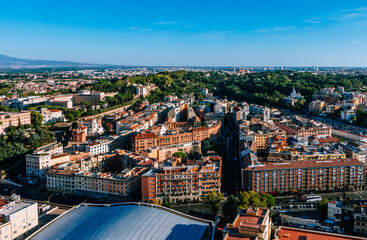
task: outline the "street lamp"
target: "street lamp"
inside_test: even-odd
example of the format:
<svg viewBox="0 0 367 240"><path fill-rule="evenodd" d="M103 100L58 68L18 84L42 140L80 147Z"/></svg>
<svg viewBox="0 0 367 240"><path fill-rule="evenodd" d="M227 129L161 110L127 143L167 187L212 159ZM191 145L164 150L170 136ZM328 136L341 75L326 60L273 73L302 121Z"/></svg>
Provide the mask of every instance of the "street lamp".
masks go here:
<svg viewBox="0 0 367 240"><path fill-rule="evenodd" d="M50 200L53 195L52 193L48 198L48 202L50 203Z"/></svg>

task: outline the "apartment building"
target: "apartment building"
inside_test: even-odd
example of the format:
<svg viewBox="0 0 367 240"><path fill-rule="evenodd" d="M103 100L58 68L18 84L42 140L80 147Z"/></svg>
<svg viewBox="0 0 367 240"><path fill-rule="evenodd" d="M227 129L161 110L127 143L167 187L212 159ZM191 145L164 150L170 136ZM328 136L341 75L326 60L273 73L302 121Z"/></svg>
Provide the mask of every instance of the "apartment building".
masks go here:
<svg viewBox="0 0 367 240"><path fill-rule="evenodd" d="M310 102L308 106L309 113L310 112L315 113L319 113L323 111L325 109L326 103L323 101L319 100L315 100L311 102Z"/></svg>
<svg viewBox="0 0 367 240"><path fill-rule="evenodd" d="M108 199L131 200L132 194L135 194L139 192L141 185L141 175L149 169L141 166L130 169L128 168L119 173L115 174L99 172L96 173L77 169L77 170L64 169L63 167L51 169L46 173L47 177L47 187L50 191L63 192L85 197L92 197L100 199Z"/></svg>
<svg viewBox="0 0 367 240"><path fill-rule="evenodd" d="M223 231L223 239L226 240L248 239L265 240L271 240L271 228L272 222L271 224L270 210L266 208L254 207L250 207L246 209L242 209L236 217L232 224L228 223Z"/></svg>
<svg viewBox="0 0 367 240"><path fill-rule="evenodd" d="M361 206L357 208L354 214L354 232L366 237L367 235L367 205L361 205Z"/></svg>
<svg viewBox="0 0 367 240"><path fill-rule="evenodd" d="M91 136L102 134L104 131L103 127L102 126L102 119L98 118L87 118L79 121L79 126L83 126L87 128L87 134Z"/></svg>
<svg viewBox="0 0 367 240"><path fill-rule="evenodd" d="M338 201L329 201L328 204L328 212L327 219L336 222L341 222L342 216L342 202Z"/></svg>
<svg viewBox="0 0 367 240"><path fill-rule="evenodd" d="M200 152L201 150L201 142L188 142L190 143L177 144L177 145L162 147L154 147L147 149L144 150L140 152L143 156L157 159L159 162L163 162L172 158L174 153L179 152L183 152L188 153L192 151L195 151Z"/></svg>
<svg viewBox="0 0 367 240"><path fill-rule="evenodd" d="M158 167L158 161L154 158L147 157L136 153L123 150L119 151L116 151L115 157L110 159L111 163L111 165L114 165L117 169L120 168L120 169L131 168L138 166L142 166L147 167L153 169Z"/></svg>
<svg viewBox="0 0 367 240"><path fill-rule="evenodd" d="M366 183L365 174L365 165L358 160L346 158L346 159L309 160L307 161L283 162L277 162L271 163L267 162L256 165L252 165L242 170L242 178L244 189L245 191L266 192L270 192L296 190L300 189L307 190L314 190L319 188L323 189L348 186L358 186L360 187Z"/></svg>
<svg viewBox="0 0 367 240"><path fill-rule="evenodd" d="M20 200L20 196L14 195L13 197L5 198L4 197L0 198L0 240L20 239L24 239L27 235L27 233L38 225L38 204L34 202L26 202Z"/></svg>
<svg viewBox="0 0 367 240"><path fill-rule="evenodd" d="M347 155L347 157L355 158L363 163L367 163L367 146L364 142L354 141L349 141L349 142L344 144L340 144L341 148L342 146L343 151L345 151Z"/></svg>
<svg viewBox="0 0 367 240"><path fill-rule="evenodd" d="M122 137L114 136L110 136L108 137L100 138L91 142L86 144L85 147L85 151L90 153L91 156L107 153L118 149L122 149L122 147L124 140Z"/></svg>
<svg viewBox="0 0 367 240"><path fill-rule="evenodd" d="M72 130L72 141L76 143L81 143L86 142L88 134L87 133L87 127L83 126L79 126L78 128Z"/></svg>
<svg viewBox="0 0 367 240"><path fill-rule="evenodd" d="M20 112L0 112L0 123L1 121L0 128L0 135L4 135L5 134L8 127L10 126L14 126L16 127L20 125L31 124L31 120L30 113L29 111L22 111Z"/></svg>
<svg viewBox="0 0 367 240"><path fill-rule="evenodd" d="M309 160L316 160L335 159L339 159L346 158L346 154L343 151L339 150L337 146L331 145L327 145L321 146L323 145L313 146L302 146L296 147L288 145L285 138L281 139L277 138L271 138L267 140L267 144L268 154L267 161L275 161L284 160L288 161Z"/></svg>
<svg viewBox="0 0 367 240"><path fill-rule="evenodd" d="M148 95L149 91L148 92L148 87L146 86L140 86L136 87L136 95L138 95L144 97Z"/></svg>
<svg viewBox="0 0 367 240"><path fill-rule="evenodd" d="M45 180L46 176L45 173L48 169L57 164L66 162L70 161L70 155L66 153L64 155L62 145L55 143L50 144L34 150L31 154L26 154L26 175L30 177L38 177Z"/></svg>
<svg viewBox="0 0 367 240"><path fill-rule="evenodd" d="M287 135L296 135L300 137L308 137L312 136L323 137L331 137L331 132L332 128L330 127L325 126L315 127L301 127L297 126L294 124L285 124L278 121L275 122L276 125L287 133Z"/></svg>
<svg viewBox="0 0 367 240"><path fill-rule="evenodd" d="M186 143L202 141L208 139L218 139L220 132L221 122L215 122L212 126L208 127L199 127L195 128L188 132L173 134L162 135L158 135L154 133L141 133L136 135L133 139L132 144L133 142L133 147L136 152L139 152L143 150L155 147L160 147L169 146Z"/></svg>
<svg viewBox="0 0 367 240"><path fill-rule="evenodd" d="M116 121L116 134L120 135L119 134L127 130L131 130L135 132L139 132L143 130L147 130L158 122L158 116L157 112L151 111L143 111L134 114L123 119L119 121Z"/></svg>
<svg viewBox="0 0 367 240"><path fill-rule="evenodd" d="M342 110L341 113L341 119L348 121L352 121L355 117L356 115L356 111L354 110L348 109L344 109L346 110Z"/></svg>
<svg viewBox="0 0 367 240"><path fill-rule="evenodd" d="M187 160L185 164L181 163L179 159L175 162L165 164L162 168L151 170L144 174L141 181L142 187L142 201L150 201L156 199L162 200L167 197L173 202L188 199L201 199L207 195L211 191L221 191L221 157L217 156L211 156L209 157L204 157L200 160L194 161Z"/></svg>
<svg viewBox="0 0 367 240"><path fill-rule="evenodd" d="M63 154L56 155L46 154L28 154L26 157L26 175L30 177L38 177L42 179L46 178L45 172L53 166L57 164L68 162L70 161L70 156L67 152Z"/></svg>
<svg viewBox="0 0 367 240"><path fill-rule="evenodd" d="M273 129L275 130L267 131L257 131L254 135L254 139L256 143L258 152L265 152L266 150L267 144L267 140L268 138L279 137L285 137L285 132L279 129Z"/></svg>
<svg viewBox="0 0 367 240"><path fill-rule="evenodd" d="M244 121L238 126L240 131L240 135L239 137L240 141L249 142L251 141L257 144L257 152L261 154L265 154L267 149L268 138L284 138L286 134L285 132L271 122L263 122L259 117L255 117L248 121Z"/></svg>

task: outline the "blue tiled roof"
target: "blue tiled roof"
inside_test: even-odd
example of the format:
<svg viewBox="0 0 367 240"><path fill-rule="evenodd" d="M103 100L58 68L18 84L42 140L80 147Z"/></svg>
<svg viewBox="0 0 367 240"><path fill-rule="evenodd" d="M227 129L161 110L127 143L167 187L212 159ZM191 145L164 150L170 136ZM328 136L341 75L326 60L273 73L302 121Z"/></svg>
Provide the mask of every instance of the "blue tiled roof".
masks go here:
<svg viewBox="0 0 367 240"><path fill-rule="evenodd" d="M61 217L31 237L32 240L43 240L47 239L58 240L77 240L81 239L96 240L113 240L126 239L137 240L152 239L156 240L163 239L182 240L186 239L191 240L210 239L212 234L211 223L209 222L201 221L168 211L162 209L144 205L113 205L109 206L101 205L93 205L91 206L79 206Z"/></svg>

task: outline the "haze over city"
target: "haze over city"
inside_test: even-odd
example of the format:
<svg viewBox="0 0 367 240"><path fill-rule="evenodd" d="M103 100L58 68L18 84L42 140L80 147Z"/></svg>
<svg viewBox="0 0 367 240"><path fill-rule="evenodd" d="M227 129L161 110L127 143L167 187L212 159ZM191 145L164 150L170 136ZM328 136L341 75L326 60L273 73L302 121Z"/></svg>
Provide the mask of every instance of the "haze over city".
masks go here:
<svg viewBox="0 0 367 240"><path fill-rule="evenodd" d="M367 51L367 5L365 1L326 0L322 1L311 0L289 1L201 1L103 1L67 1L62 2L48 1L3 1L0 10L0 53L19 58L57 60L91 63L127 65L172 66L356 66L365 67Z"/></svg>

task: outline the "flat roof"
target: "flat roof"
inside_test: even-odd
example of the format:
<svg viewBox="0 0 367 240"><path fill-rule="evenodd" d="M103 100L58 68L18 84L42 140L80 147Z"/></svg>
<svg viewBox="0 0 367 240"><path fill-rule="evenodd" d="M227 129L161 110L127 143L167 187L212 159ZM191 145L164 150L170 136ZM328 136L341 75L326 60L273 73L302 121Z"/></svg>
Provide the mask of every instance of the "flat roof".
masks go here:
<svg viewBox="0 0 367 240"><path fill-rule="evenodd" d="M193 217L159 206L151 204L139 203L123 203L119 204L106 205L98 204L86 204L80 205L46 225L27 239L40 240L48 239L59 240L65 240L86 239L93 240L106 239L110 240L127 239L186 239L191 240L212 239L214 230L212 222Z"/></svg>
<svg viewBox="0 0 367 240"><path fill-rule="evenodd" d="M0 215L10 215L16 212L26 208L37 203L32 202L16 201L12 201L12 203L10 203L4 206L0 209Z"/></svg>
<svg viewBox="0 0 367 240"><path fill-rule="evenodd" d="M295 228L285 227L281 226L277 231L276 234L279 239L280 240L318 240L322 239L329 240L354 240L365 239L365 238L353 236L336 234L332 233L328 233L315 231L301 229Z"/></svg>

